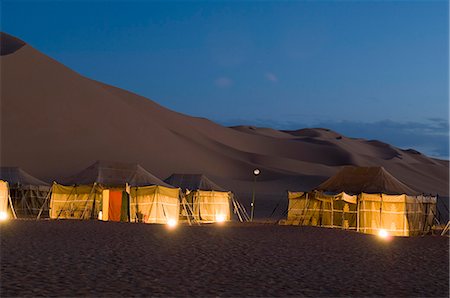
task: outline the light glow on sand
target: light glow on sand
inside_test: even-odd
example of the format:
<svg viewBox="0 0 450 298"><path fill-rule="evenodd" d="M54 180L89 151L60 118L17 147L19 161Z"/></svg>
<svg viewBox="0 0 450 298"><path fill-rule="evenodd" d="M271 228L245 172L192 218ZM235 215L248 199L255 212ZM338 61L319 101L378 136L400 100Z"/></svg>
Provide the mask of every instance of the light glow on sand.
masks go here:
<svg viewBox="0 0 450 298"><path fill-rule="evenodd" d="M177 223L177 221L173 219L169 219L167 222L167 224L169 228L173 228L176 227Z"/></svg>
<svg viewBox="0 0 450 298"><path fill-rule="evenodd" d="M7 212L1 211L0 214L0 221L4 221L8 219L8 215Z"/></svg>
<svg viewBox="0 0 450 298"><path fill-rule="evenodd" d="M217 214L216 216L216 220L218 223L222 223L225 222L226 218L226 216L222 214Z"/></svg>
<svg viewBox="0 0 450 298"><path fill-rule="evenodd" d="M384 229L380 229L378 235L380 237L384 239L385 239L389 237L389 233L385 230Z"/></svg>

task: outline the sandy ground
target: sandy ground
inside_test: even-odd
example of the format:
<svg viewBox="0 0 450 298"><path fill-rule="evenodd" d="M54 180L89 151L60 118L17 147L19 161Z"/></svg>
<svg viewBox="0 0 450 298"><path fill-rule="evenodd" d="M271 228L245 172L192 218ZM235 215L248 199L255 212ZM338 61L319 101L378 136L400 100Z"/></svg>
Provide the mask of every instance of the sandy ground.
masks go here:
<svg viewBox="0 0 450 298"><path fill-rule="evenodd" d="M123 223L107 223L92 221L12 221L1 225L1 296L241 296L432 296L449 297L449 246L447 237L431 236L411 238L397 238L390 241L382 241L376 237L350 232L309 227L298 227L255 224L235 224L194 226L179 226L174 230L169 230L165 226Z"/></svg>

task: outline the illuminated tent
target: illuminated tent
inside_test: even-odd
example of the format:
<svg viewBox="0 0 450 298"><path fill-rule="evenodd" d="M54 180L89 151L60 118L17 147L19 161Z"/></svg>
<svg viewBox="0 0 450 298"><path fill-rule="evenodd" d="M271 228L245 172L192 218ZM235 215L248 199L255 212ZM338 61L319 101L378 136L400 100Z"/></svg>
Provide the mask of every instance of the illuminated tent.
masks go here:
<svg viewBox="0 0 450 298"><path fill-rule="evenodd" d="M288 220L291 224L298 225L308 225L325 227L330 228L340 228L353 230L357 229L357 195L349 195L343 192L336 194L327 194L319 192L288 192L289 203L288 210Z"/></svg>
<svg viewBox="0 0 450 298"><path fill-rule="evenodd" d="M310 225L335 228L353 229L363 233L376 234L381 230L387 231L390 235L399 236L410 236L422 234L429 231L436 213L436 197L422 195L415 191L398 180L382 167L356 167L348 166L343 168L335 175L318 186L316 190L307 193L293 192L288 193L289 203L287 224Z"/></svg>
<svg viewBox="0 0 450 298"><path fill-rule="evenodd" d="M0 219L3 220L7 218L9 213L9 208L7 207L11 207L11 211L14 218L16 218L16 214L14 210L14 208L11 204L11 200L9 190L9 186L7 181L0 180Z"/></svg>
<svg viewBox="0 0 450 298"><path fill-rule="evenodd" d="M223 189L204 175L200 174L173 174L164 181L170 184L179 187L185 191L185 197L187 205L186 210L182 210L182 216L186 217L192 214L194 220L198 222L206 222L227 221L231 219L231 214L230 210L232 202L232 193Z"/></svg>
<svg viewBox="0 0 450 298"><path fill-rule="evenodd" d="M65 186L55 183L52 186L50 206L50 219L93 219L97 217L101 209L102 201L102 187L95 183L91 185L81 185Z"/></svg>
<svg viewBox="0 0 450 298"><path fill-rule="evenodd" d="M157 223L162 224L166 224L170 222L178 222L180 211L180 188L172 188L156 185L151 186L137 187L131 187L130 194L131 199L130 202L130 214L132 222Z"/></svg>
<svg viewBox="0 0 450 298"><path fill-rule="evenodd" d="M161 217L159 212L156 217L151 214L155 209L162 208L166 210L167 206L163 207L169 196L178 206L174 208L179 208L179 192L178 188L172 192L163 190L173 190L170 186L145 170L139 165L126 163L98 161L79 173L65 180L66 184L73 184L73 186L62 186L55 183L53 187L51 207L51 218L76 218L81 219L98 218L102 220L117 221L141 221L149 223L163 223L167 217ZM145 191L145 198L139 196L141 189L147 189L152 185L156 185L155 188L159 190L151 196Z"/></svg>
<svg viewBox="0 0 450 298"><path fill-rule="evenodd" d="M0 167L0 180L8 181L10 193L13 205L16 213L18 217L35 217L38 213L44 202L45 202L50 190L49 184L34 177L18 167ZM48 213L48 206L44 206L44 210Z"/></svg>

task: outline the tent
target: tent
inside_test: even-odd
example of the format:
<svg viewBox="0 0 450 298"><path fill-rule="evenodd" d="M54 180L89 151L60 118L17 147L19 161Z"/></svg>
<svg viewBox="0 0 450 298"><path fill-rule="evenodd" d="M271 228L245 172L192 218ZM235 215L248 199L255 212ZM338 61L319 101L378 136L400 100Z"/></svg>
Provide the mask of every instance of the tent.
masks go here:
<svg viewBox="0 0 450 298"><path fill-rule="evenodd" d="M80 185L66 186L54 183L51 190L50 213L50 219L92 219L97 218L101 209L102 199L102 188L95 183L92 185Z"/></svg>
<svg viewBox="0 0 450 298"><path fill-rule="evenodd" d="M49 184L32 176L20 168L16 167L0 167L0 179L8 182L13 205L18 217L35 217L38 213L44 202L45 202L50 190ZM48 213L48 205L44 206L44 210Z"/></svg>
<svg viewBox="0 0 450 298"><path fill-rule="evenodd" d="M343 192L334 195L317 192L312 192L308 193L302 192L288 192L289 199L288 214L288 221L290 221L296 225L303 225L320 226L330 228L340 228L353 230L357 230L357 196L353 195L349 195Z"/></svg>
<svg viewBox="0 0 450 298"><path fill-rule="evenodd" d="M153 186L135 187L131 187L130 196L130 214L132 222L154 223L165 224L172 222L178 222L180 211L180 188L169 188L164 186L154 185Z"/></svg>
<svg viewBox="0 0 450 298"><path fill-rule="evenodd" d="M204 175L200 174L173 174L164 181L185 190L186 208L182 210L182 217L189 217L191 214L194 221L208 223L226 221L231 220L231 213L230 209L232 204L234 204L231 191L227 191L212 181Z"/></svg>
<svg viewBox="0 0 450 298"><path fill-rule="evenodd" d="M169 185L150 173L138 164L130 163L107 161L97 161L77 174L63 180L66 185L76 184L81 185L88 185L95 182L104 186L111 187L123 186L127 183L133 186L138 186L159 185L169 187L171 186Z"/></svg>
<svg viewBox="0 0 450 298"><path fill-rule="evenodd" d="M72 184L72 186L65 186L54 184L52 189L51 218L74 218L83 219L96 218L106 221L130 221L130 214L133 214L131 221L139 221L139 218L135 216L136 207L148 223L161 223L163 219L154 220L145 212L151 212L152 208L141 210L142 205L147 205L158 206L162 204L159 199L159 195L152 196L153 201L149 201L151 197L146 197L147 201L141 200L136 196L130 196L130 184L134 192L140 193L140 189L145 189L152 185L157 185L159 189L173 189L173 188L153 175L137 164L102 161L98 161L79 173L64 180L66 184ZM179 190L176 189L172 192L166 192L175 203L179 205ZM132 208L133 213L129 213ZM52 210L56 208L57 212ZM67 217L63 214L68 214Z"/></svg>
<svg viewBox="0 0 450 298"><path fill-rule="evenodd" d="M436 213L436 197L420 194L401 182L381 167L356 167L348 166L343 168L335 175L324 182L311 192L288 192L289 203L287 224L311 225L324 227L350 229L369 234L377 234L382 230L394 236L411 236L427 233L431 227Z"/></svg>
<svg viewBox="0 0 450 298"><path fill-rule="evenodd" d="M7 181L0 180L0 220L4 220L8 218L9 216L9 211L10 209L12 214L16 219L17 217L14 208L12 205L12 203L10 195L9 185Z"/></svg>

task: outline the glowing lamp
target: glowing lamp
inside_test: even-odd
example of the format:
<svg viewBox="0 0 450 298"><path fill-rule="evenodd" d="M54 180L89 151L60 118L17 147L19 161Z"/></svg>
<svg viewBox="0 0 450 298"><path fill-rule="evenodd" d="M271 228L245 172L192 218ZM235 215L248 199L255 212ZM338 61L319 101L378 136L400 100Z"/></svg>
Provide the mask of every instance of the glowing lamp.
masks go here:
<svg viewBox="0 0 450 298"><path fill-rule="evenodd" d="M7 212L1 211L0 214L0 221L4 221L8 219L8 215Z"/></svg>
<svg viewBox="0 0 450 298"><path fill-rule="evenodd" d="M167 224L169 228L173 228L177 225L177 221L173 219L169 219L167 222Z"/></svg>
<svg viewBox="0 0 450 298"><path fill-rule="evenodd" d="M102 214L103 216L102 211L99 211L98 216L98 220L102 220L103 219Z"/></svg>
<svg viewBox="0 0 450 298"><path fill-rule="evenodd" d="M389 237L389 233L385 230L384 229L380 229L378 235L380 237L384 239L388 237Z"/></svg>
<svg viewBox="0 0 450 298"><path fill-rule="evenodd" d="M260 174L260 170L258 169L254 169L253 174L254 172L255 177L256 176Z"/></svg>
<svg viewBox="0 0 450 298"><path fill-rule="evenodd" d="M221 214L217 214L219 215L216 215L216 221L219 223L223 223L226 219L225 215Z"/></svg>

